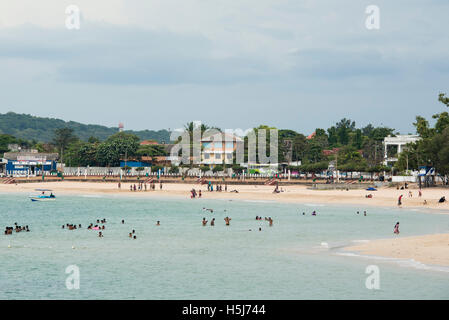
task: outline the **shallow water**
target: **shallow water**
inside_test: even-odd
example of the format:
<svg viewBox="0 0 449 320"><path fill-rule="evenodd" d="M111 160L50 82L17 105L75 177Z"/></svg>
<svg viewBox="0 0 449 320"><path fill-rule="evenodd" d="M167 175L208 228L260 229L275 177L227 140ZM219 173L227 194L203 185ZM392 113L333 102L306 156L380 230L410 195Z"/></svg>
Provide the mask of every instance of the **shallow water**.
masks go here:
<svg viewBox="0 0 449 320"><path fill-rule="evenodd" d="M353 206L323 206L288 204L272 202L185 199L129 198L121 196L60 196L53 202L32 202L24 195L0 194L0 226L29 225L31 232L15 233L9 236L0 235L0 299L449 299L449 268L430 268L408 261L355 257L347 254L341 255L342 246L365 240L391 237L394 224L400 220L402 236L444 232L449 231L449 216L394 208L360 208ZM368 265L378 265L380 272L380 290L368 290L365 285L366 275L365 270ZM80 271L80 290L66 289L66 268L70 265L77 265ZM98 232L85 229L87 224L106 217L104 238L98 238ZM67 223L82 224L82 229L69 231L60 227ZM274 218L274 227L269 227L267 221L255 221L255 215ZM216 227L200 225L203 217L216 219ZM231 226L225 227L223 219L227 215L232 217ZM136 229L137 240L129 239L128 233ZM202 207L213 208L215 213L204 212ZM318 213L317 217L309 215L314 208ZM363 210L367 210L369 216L363 217ZM157 220L161 220L161 226L154 226Z"/></svg>

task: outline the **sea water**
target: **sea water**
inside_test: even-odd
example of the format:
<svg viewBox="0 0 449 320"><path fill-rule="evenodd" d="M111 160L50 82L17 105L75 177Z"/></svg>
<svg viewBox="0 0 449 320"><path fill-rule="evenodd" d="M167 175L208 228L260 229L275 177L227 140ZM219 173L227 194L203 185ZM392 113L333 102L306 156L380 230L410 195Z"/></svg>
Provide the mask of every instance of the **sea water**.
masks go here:
<svg viewBox="0 0 449 320"><path fill-rule="evenodd" d="M23 194L0 194L0 226L28 225L31 231L4 235L0 234L0 299L449 299L449 268L423 265L410 260L383 259L374 257L362 257L342 251L342 247L373 239L393 237L393 225L400 221L401 237L449 231L449 216L430 211L401 209L313 204L289 204L273 202L171 198L110 196L59 196L54 202L32 202ZM379 289L368 289L366 285L367 269L371 265L377 266L379 271ZM68 290L66 281L72 274L65 269L73 265L79 268L79 289ZM87 226L105 217L106 221L103 239L98 237L98 231L87 230ZM72 230L60 228L67 223L82 224L82 229ZM273 217L274 223L270 228L266 220L256 221L255 216ZM203 217L210 221L214 217L216 226L201 226ZM230 226L226 226L223 219L227 216L232 218ZM134 228L137 239L128 238ZM317 210L317 216L310 216L313 210ZM202 208L214 209L212 213ZM159 219L161 226L155 226Z"/></svg>

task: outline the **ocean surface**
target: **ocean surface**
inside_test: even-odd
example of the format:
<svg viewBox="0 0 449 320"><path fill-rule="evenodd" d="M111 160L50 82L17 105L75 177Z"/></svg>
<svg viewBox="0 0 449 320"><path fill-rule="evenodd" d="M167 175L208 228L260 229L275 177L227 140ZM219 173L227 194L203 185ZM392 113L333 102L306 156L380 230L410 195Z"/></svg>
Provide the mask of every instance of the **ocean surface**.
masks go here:
<svg viewBox="0 0 449 320"><path fill-rule="evenodd" d="M59 196L55 202L31 202L26 194L0 194L0 224L2 228L0 236L0 299L449 299L449 268L423 265L413 261L362 257L341 251L341 247L373 239L393 237L393 225L400 221L400 237L449 231L449 216L416 210L347 206L330 206L310 203L303 205L272 202L142 197L106 196ZM379 289L368 289L365 283L370 274L364 273L370 264L379 267ZM68 290L66 280L72 273L66 273L66 268L73 265L79 268L79 289ZM87 230L88 224L104 217L106 221L103 239L98 237L98 231ZM4 235L4 226L13 226L16 221L20 225L28 225L31 231ZM60 228L65 223L82 224L82 229L70 230ZM270 228L267 221L256 221L255 216L272 217L275 224ZM203 217L216 219L215 226L201 226ZM231 225L227 227L222 219L227 216L232 217ZM128 235L134 228L137 239L131 239ZM213 214L202 209L213 208ZM313 210L317 211L317 216L310 216ZM162 225L155 226L158 219Z"/></svg>

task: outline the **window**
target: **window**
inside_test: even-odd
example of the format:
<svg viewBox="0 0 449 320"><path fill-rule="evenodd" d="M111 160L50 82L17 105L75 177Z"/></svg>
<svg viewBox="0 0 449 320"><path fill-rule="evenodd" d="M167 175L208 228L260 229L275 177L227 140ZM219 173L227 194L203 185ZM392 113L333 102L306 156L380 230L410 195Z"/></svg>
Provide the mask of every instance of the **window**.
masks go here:
<svg viewBox="0 0 449 320"><path fill-rule="evenodd" d="M228 153L227 155L226 153L226 157L228 160L232 160L233 158L233 154L232 153Z"/></svg>
<svg viewBox="0 0 449 320"><path fill-rule="evenodd" d="M211 148L211 143L209 142L204 142L203 145L204 149L208 149Z"/></svg>
<svg viewBox="0 0 449 320"><path fill-rule="evenodd" d="M227 149L233 149L234 145L234 143L232 142L226 142L225 147Z"/></svg>
<svg viewBox="0 0 449 320"><path fill-rule="evenodd" d="M218 159L216 160L221 159L221 154L217 153L216 155L215 153L215 159Z"/></svg>
<svg viewBox="0 0 449 320"><path fill-rule="evenodd" d="M222 142L214 142L214 148L217 149L221 149L222 147Z"/></svg>
<svg viewBox="0 0 449 320"><path fill-rule="evenodd" d="M210 159L210 154L209 153L205 153L204 155L204 159Z"/></svg>

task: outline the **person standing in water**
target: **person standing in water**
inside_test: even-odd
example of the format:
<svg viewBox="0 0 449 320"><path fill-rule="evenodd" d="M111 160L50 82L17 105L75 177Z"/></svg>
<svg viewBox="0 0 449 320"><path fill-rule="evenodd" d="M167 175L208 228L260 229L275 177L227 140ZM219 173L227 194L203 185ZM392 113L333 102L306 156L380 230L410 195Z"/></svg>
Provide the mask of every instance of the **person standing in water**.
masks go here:
<svg viewBox="0 0 449 320"><path fill-rule="evenodd" d="M399 223L398 221L394 227L394 234L399 234L400 233L399 228Z"/></svg>
<svg viewBox="0 0 449 320"><path fill-rule="evenodd" d="M226 224L227 227L228 225L229 227L230 223L231 218L227 217L225 218L224 219L224 220Z"/></svg>
<svg viewBox="0 0 449 320"><path fill-rule="evenodd" d="M204 226L206 226L208 221L207 222L206 218L203 217L202 224Z"/></svg>
<svg viewBox="0 0 449 320"><path fill-rule="evenodd" d="M212 226L216 225L214 224L215 222L215 218L213 218L210 223L211 227Z"/></svg>

